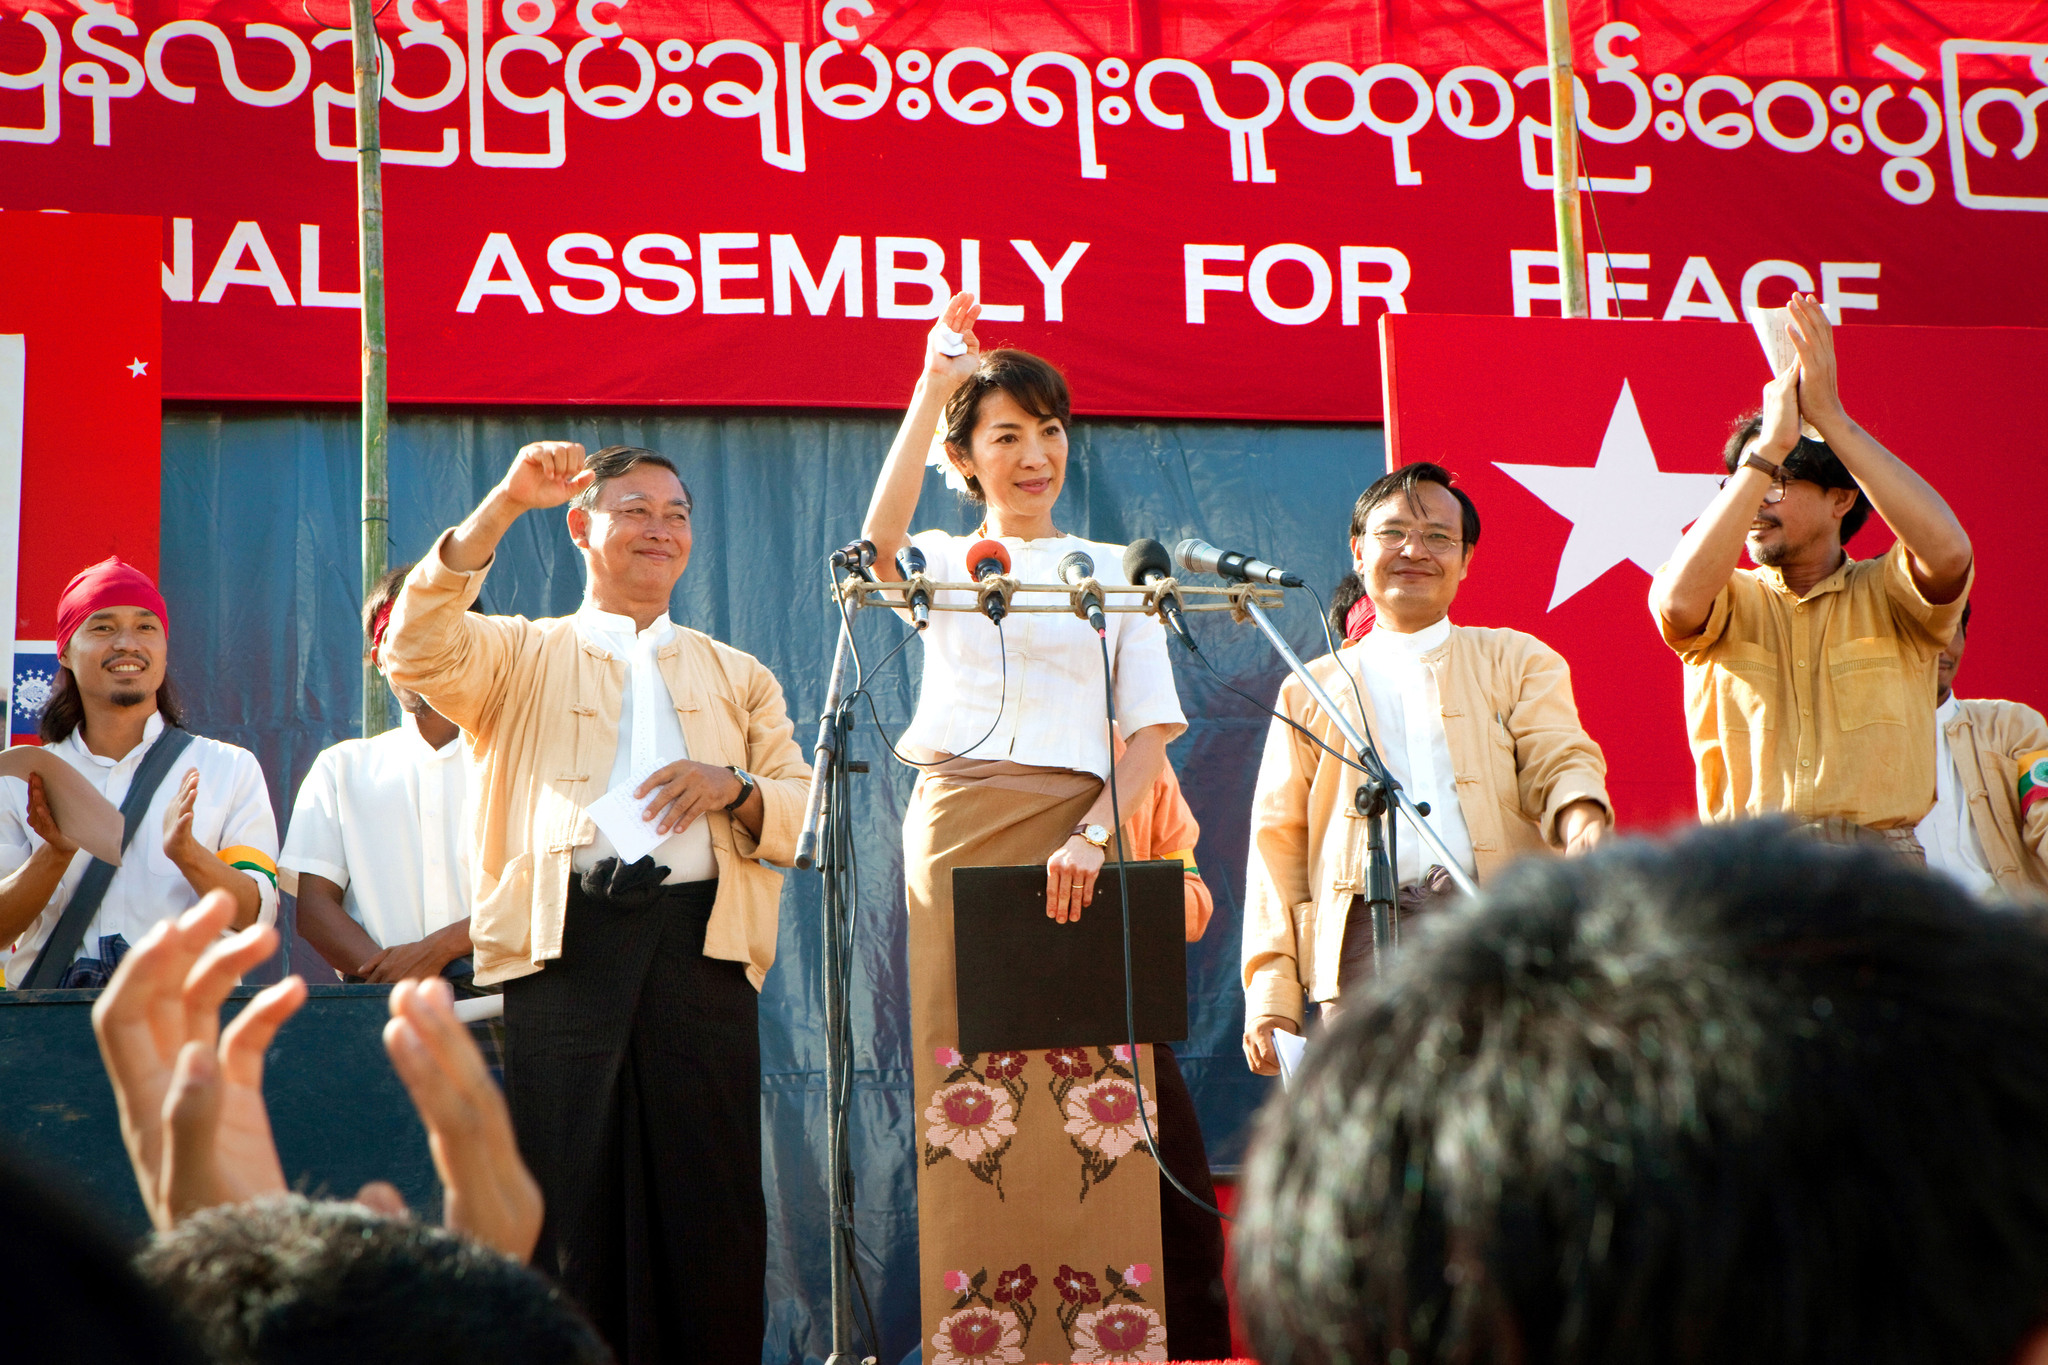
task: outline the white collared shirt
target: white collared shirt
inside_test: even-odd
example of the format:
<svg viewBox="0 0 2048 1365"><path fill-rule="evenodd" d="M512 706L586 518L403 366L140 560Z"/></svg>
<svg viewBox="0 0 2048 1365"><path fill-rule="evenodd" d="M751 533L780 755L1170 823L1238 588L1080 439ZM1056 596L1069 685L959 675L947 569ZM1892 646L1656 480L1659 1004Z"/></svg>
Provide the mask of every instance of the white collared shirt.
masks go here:
<svg viewBox="0 0 2048 1365"><path fill-rule="evenodd" d="M370 738L345 740L320 752L299 789L279 864L286 889L295 893L302 873L322 877L343 888L343 907L381 949L416 941L471 914L467 850L472 812L470 762L460 734L437 751L421 736L414 716L405 714L402 725Z"/></svg>
<svg viewBox="0 0 2048 1365"><path fill-rule="evenodd" d="M201 897L163 850L165 815L188 771L199 775L192 834L201 845L216 852L244 847L261 856L235 860L274 866L278 846L274 816L259 763L248 750L196 735L158 786L76 955L97 958L99 938L119 934L132 946L156 923L193 907ZM143 741L119 760L100 757L86 746L82 728L49 748L77 770L117 808L122 804L142 758L165 727L160 714L147 720ZM18 986L35 962L39 950L56 925L93 856L83 850L75 854L44 910L9 950L0 949L9 986ZM18 778L0 779L0 877L14 873L45 843L27 823L27 784ZM276 921L278 888L268 873L243 869L260 889L260 922Z"/></svg>
<svg viewBox="0 0 2048 1365"><path fill-rule="evenodd" d="M1105 716L1102 647L1089 623L1072 614L1012 612L998 628L977 611L933 611L923 638L924 659L918 707L898 746L938 755L1007 760L1022 764L1089 772L1107 780L1112 764ZM1174 686L1163 626L1148 614L1113 612L1105 614L1118 727L1126 737L1154 724L1168 724L1175 738L1186 726ZM1120 566L1125 547L1062 536L1037 540L998 538L1011 557L1011 575L1027 583L1058 583L1057 564L1067 554L1080 549L1094 560L1096 578L1106 586L1129 583ZM968 582L967 550L981 538L926 530L910 540L926 555L926 574L935 581ZM1018 594L1017 603L1067 602L1062 594ZM972 605L973 595L957 591L938 594L941 602Z"/></svg>
<svg viewBox="0 0 2048 1365"><path fill-rule="evenodd" d="M621 696L617 747L606 789L634 788L656 769L690 757L675 704L656 662L662 649L673 646L676 628L665 612L643 631L636 631L632 618L603 611L587 600L573 617L579 638L627 664ZM716 880L718 873L707 821L700 816L684 828L669 835L651 854L656 864L669 868L666 883ZM577 848L572 864L579 874L617 852L610 839L598 828L592 843ZM636 802L642 809L651 796Z"/></svg>
<svg viewBox="0 0 2048 1365"><path fill-rule="evenodd" d="M1960 710L1954 695L1939 705L1935 714L1936 774L1936 803L1914 829L1930 866L1944 871L1973 894L1982 897L1997 895L1997 884L1989 869L1971 810L1962 797L1962 787L1946 732Z"/></svg>
<svg viewBox="0 0 2048 1365"><path fill-rule="evenodd" d="M1373 737L1390 772L1414 801L1430 805L1426 822L1468 874L1477 873L1471 836L1459 801L1437 683L1422 657L1446 644L1452 625L1447 618L1411 635L1393 631L1378 621L1352 653L1379 729ZM1402 817L1396 836L1398 885L1416 883L1437 859Z"/></svg>

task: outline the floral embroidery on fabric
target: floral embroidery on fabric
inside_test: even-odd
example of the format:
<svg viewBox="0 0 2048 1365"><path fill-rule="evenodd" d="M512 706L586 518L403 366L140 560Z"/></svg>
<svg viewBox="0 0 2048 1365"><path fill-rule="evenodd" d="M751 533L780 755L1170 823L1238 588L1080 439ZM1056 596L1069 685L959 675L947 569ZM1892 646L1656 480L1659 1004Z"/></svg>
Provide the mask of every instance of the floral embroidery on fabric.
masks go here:
<svg viewBox="0 0 2048 1365"><path fill-rule="evenodd" d="M972 1174L1003 1197L1002 1161L1017 1133L1017 1120L1027 1088L1020 1079L1024 1054L1009 1052L989 1053L986 1066L976 1066L982 1054L965 1054L943 1046L934 1050L936 1063L952 1068L925 1108L926 1138L923 1160L926 1168L937 1164L950 1155L964 1162ZM954 1292L963 1292L949 1278L947 1287Z"/></svg>
<svg viewBox="0 0 2048 1365"><path fill-rule="evenodd" d="M1145 1304L1136 1287L1152 1279L1152 1267L1141 1262L1122 1271L1106 1266L1103 1279L1108 1289L1101 1290L1094 1275L1062 1264L1053 1281L1063 1297L1057 1313L1073 1362L1138 1361L1166 1361L1165 1329L1160 1313Z"/></svg>
<svg viewBox="0 0 2048 1365"><path fill-rule="evenodd" d="M1030 1299L1037 1282L1028 1263L998 1275L993 1297L983 1291L988 1278L985 1266L970 1276L961 1271L948 1271L943 1278L947 1289L959 1295L952 1312L943 1318L932 1340L937 1352L931 1365L1017 1365L1025 1359L1024 1347L1037 1311Z"/></svg>
<svg viewBox="0 0 2048 1365"><path fill-rule="evenodd" d="M1081 1197L1084 1201L1090 1188L1110 1177L1119 1161L1144 1142L1144 1129L1148 1123L1157 1131L1157 1105L1149 1095L1142 1096L1143 1116L1139 1113L1141 1092L1128 1061L1128 1047L1096 1049L1102 1065L1095 1068L1084 1048L1063 1049L1046 1054L1056 1076L1050 1087L1054 1103L1060 1110L1069 1139L1082 1160Z"/></svg>

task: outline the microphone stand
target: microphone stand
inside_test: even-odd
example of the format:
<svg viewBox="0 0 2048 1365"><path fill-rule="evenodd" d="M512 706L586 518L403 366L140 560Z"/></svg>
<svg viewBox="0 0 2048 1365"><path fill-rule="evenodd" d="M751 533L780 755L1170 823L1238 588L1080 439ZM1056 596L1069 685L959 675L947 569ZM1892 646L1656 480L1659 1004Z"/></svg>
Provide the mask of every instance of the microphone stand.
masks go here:
<svg viewBox="0 0 2048 1365"><path fill-rule="evenodd" d="M1376 970L1389 959L1388 953L1398 946L1398 921L1394 912L1397 894L1394 863L1392 813L1398 809L1462 892L1476 896L1478 888L1426 822L1422 811L1389 772L1375 746L1355 727L1303 664L1256 600L1247 596L1242 607L1357 754L1366 774L1354 798L1356 812L1367 821L1368 863L1366 898L1371 911Z"/></svg>
<svg viewBox="0 0 2048 1365"><path fill-rule="evenodd" d="M801 870L817 866L822 873L823 951L822 1003L825 1064L826 1175L830 1245L831 1353L825 1365L856 1365L852 1287L855 1270L854 1190L848 1129L853 1062L851 1014L846 985L851 955L849 914L853 897L844 879L850 875L847 775L866 771L867 764L849 761L850 738L854 723L853 705L843 694L852 645L850 616L842 608L834 663L814 747L812 782L794 864Z"/></svg>

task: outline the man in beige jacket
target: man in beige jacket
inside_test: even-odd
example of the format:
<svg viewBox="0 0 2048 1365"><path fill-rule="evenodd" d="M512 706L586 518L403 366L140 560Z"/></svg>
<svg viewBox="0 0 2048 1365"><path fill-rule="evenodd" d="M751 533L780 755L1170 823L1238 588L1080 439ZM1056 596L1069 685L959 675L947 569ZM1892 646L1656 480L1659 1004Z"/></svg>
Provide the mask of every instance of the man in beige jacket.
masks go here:
<svg viewBox="0 0 2048 1365"><path fill-rule="evenodd" d="M2048 723L2035 709L2013 701L1958 698L1952 687L1965 649L1970 610L1966 604L1954 637L1937 659L1938 702L1935 717L1937 783L1935 804L1914 831L1930 866L1943 870L1979 897L2048 901Z"/></svg>
<svg viewBox="0 0 2048 1365"><path fill-rule="evenodd" d="M1375 626L1363 639L1310 665L1310 672L1355 723L1363 716L1391 773L1414 799L1429 806L1428 823L1468 874L1482 881L1517 856L1550 848L1576 853L1596 844L1613 822L1601 750L1581 728L1564 659L1521 631L1453 626L1447 613L1471 564L1480 529L1476 507L1443 467L1422 462L1397 469L1365 490L1353 511L1351 545L1357 571L1376 610ZM1301 1032L1306 1002L1338 1000L1348 983L1373 970L1366 889L1366 822L1351 814L1360 774L1281 720L1272 722L1255 792L1242 954L1247 1006L1246 1057L1254 1072L1277 1071L1272 1031ZM1404 915L1441 901L1446 875L1406 822L1397 827L1397 876ZM1276 709L1340 753L1346 742L1296 678L1281 686Z"/></svg>
<svg viewBox="0 0 2048 1365"><path fill-rule="evenodd" d="M507 1094L522 1152L546 1196L546 1223L534 1259L579 1301L622 1361L758 1362L767 1237L761 1181L757 991L775 953L780 874L763 864L791 862L809 784L778 682L752 657L669 621L668 603L692 550L690 495L670 461L645 449L542 442L527 446L481 505L414 568L394 608L383 654L390 677L461 726L477 765L472 936L478 982L505 984ZM501 538L523 512L569 504L568 531L587 563L587 599L574 616L534 621L469 613Z"/></svg>

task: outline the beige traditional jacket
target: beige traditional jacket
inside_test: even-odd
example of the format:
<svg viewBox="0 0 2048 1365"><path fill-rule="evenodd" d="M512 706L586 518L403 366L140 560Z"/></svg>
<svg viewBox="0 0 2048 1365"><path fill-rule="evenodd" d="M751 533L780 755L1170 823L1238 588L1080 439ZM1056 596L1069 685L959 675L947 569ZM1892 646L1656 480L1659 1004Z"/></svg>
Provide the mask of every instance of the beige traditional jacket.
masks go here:
<svg viewBox="0 0 2048 1365"><path fill-rule="evenodd" d="M603 794L617 748L620 704L628 662L580 639L570 617L533 620L470 613L487 571L456 573L441 558L446 536L409 576L393 610L382 653L390 676L461 726L478 769L472 937L478 982L492 984L530 974L561 955L568 885L575 850L596 837L586 807ZM775 956L781 874L763 863L791 863L808 794L808 767L794 741L781 687L755 658L685 627L656 656L693 760L742 768L756 776L763 801L759 840L720 810L705 814L720 878L704 955L746 963L748 978L758 990Z"/></svg>
<svg viewBox="0 0 2048 1365"><path fill-rule="evenodd" d="M1958 709L1946 732L1960 787L1984 851L1987 866L2002 892L2017 899L2048 900L2048 801L2035 801L2031 809L2022 814L2018 786L2022 762L2048 756L2048 723L2038 711L2014 701L1958 699Z"/></svg>
<svg viewBox="0 0 2048 1365"><path fill-rule="evenodd" d="M1422 657L1436 681L1461 809L1468 826L1481 883L1515 857L1561 846L1558 813L1574 800L1595 799L1612 815L1602 751L1580 726L1566 661L1536 638L1513 629L1452 627L1446 643ZM1248 1020L1268 1015L1302 1021L1305 999L1334 999L1345 919L1353 895L1364 891L1367 872L1365 822L1350 815L1358 774L1278 720L1271 726L1255 791L1242 949ZM1289 677L1281 687L1275 708L1341 751L1346 743L1297 678ZM1343 677L1353 646L1309 664L1310 672L1356 725L1358 700ZM1370 694L1360 687L1372 722ZM1417 837L1403 824L1398 838Z"/></svg>

